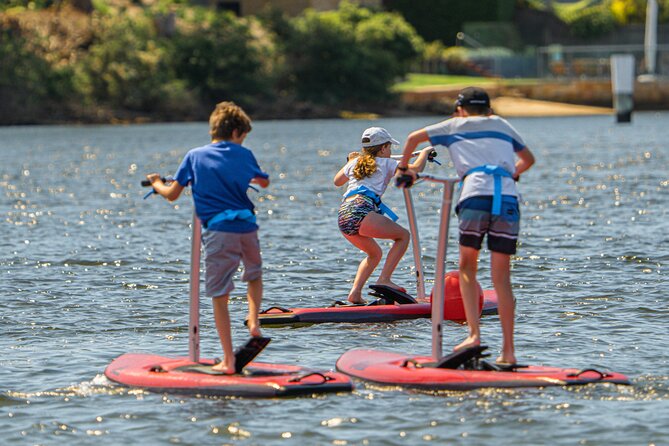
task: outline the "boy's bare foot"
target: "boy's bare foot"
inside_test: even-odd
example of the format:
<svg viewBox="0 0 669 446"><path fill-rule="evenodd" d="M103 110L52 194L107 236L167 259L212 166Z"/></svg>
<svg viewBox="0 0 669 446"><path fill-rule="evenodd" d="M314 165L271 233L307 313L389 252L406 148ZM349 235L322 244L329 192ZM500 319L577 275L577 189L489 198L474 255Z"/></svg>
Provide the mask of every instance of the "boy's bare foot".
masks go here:
<svg viewBox="0 0 669 446"><path fill-rule="evenodd" d="M472 336L470 335L462 342L456 346L455 346L453 350L456 351L472 347L475 347L480 345L480 338L477 336Z"/></svg>
<svg viewBox="0 0 669 446"><path fill-rule="evenodd" d="M384 285L402 292L406 293L406 289L396 284L390 280L385 280L379 279L376 283L376 285Z"/></svg>
<svg viewBox="0 0 669 446"><path fill-rule="evenodd" d="M498 364L505 365L515 365L517 361L516 360L515 355L506 355L502 354L496 359L496 363Z"/></svg>
<svg viewBox="0 0 669 446"><path fill-rule="evenodd" d="M355 292L351 292L348 297L348 301L352 303L353 304L364 304L366 303L364 299L362 299L362 293L359 291Z"/></svg>
<svg viewBox="0 0 669 446"><path fill-rule="evenodd" d="M224 374L231 375L235 373L235 360L234 355L231 360L232 361L227 361L227 360L213 366L212 369L213 370L218 372L222 372ZM231 364L228 363L231 362Z"/></svg>
<svg viewBox="0 0 669 446"><path fill-rule="evenodd" d="M251 322L250 319L247 323L250 335L253 337L260 337L262 336L260 328L260 324L258 320Z"/></svg>

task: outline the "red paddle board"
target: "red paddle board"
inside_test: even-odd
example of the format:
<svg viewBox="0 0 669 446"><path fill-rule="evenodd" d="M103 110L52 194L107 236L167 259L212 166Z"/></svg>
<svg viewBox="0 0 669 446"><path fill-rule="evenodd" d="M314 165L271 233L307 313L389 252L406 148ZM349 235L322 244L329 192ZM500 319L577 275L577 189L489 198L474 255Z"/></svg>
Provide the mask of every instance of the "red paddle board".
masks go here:
<svg viewBox="0 0 669 446"><path fill-rule="evenodd" d="M315 371L298 366L252 362L245 367L242 373L232 375L216 374L210 369L215 361L205 360L195 363L185 358L169 358L155 355L127 353L117 358L105 369L105 376L112 381L130 387L142 388L154 392L225 396L266 397L277 397L350 391L353 387L350 378L340 373Z"/></svg>
<svg viewBox="0 0 669 446"><path fill-rule="evenodd" d="M433 358L371 350L355 349L344 353L336 363L337 370L352 377L378 384L428 390L468 390L487 387L504 388L579 385L605 382L619 384L630 384L629 379L624 375L612 372L602 372L591 369L581 370L573 368L561 368L541 366L525 366L512 371L469 370L438 368L432 367Z"/></svg>
<svg viewBox="0 0 669 446"><path fill-rule="evenodd" d="M422 299L413 304L396 304L363 306L365 305L345 305L315 308L295 308L287 309L279 307L272 307L262 312L259 317L262 326L306 325L324 323L358 323L389 322L399 320L425 318L431 318L431 305L429 299ZM492 315L497 314L497 296L494 290L483 290L484 295L482 311L482 315ZM460 318L446 318L450 320L461 322Z"/></svg>

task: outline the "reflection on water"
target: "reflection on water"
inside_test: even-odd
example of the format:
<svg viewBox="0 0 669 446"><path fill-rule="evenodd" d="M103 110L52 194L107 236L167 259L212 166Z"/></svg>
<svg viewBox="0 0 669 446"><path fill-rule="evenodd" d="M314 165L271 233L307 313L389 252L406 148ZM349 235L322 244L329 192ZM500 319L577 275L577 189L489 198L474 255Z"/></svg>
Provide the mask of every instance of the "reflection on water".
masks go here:
<svg viewBox="0 0 669 446"><path fill-rule="evenodd" d="M666 357L667 271L669 256L669 155L663 130L669 114L638 113L632 125L615 125L609 117L512 120L537 156L537 164L522 180L523 208L522 242L512 268L518 307L517 346L520 362L615 370L632 376L634 387L606 385L548 389L484 390L468 392L409 392L360 384L353 394L283 400L185 397L147 393L111 385L102 375L105 366L117 355L131 351L180 356L187 352L187 295L192 204L187 196L172 204L153 197L145 201L139 182L148 171L172 174L186 150L205 141L207 129L205 124L71 127L0 127L0 186L3 207L0 268L4 280L0 298L0 347L0 427L5 443L53 444L60 441L111 445L137 442L137 432L156 443L209 443L272 444L295 440L308 444L411 444L455 442L491 442L558 444L665 444L669 434L663 415L669 395ZM247 142L273 180L269 189L251 193L258 209L265 274L265 306L322 306L345 297L361 255L341 238L335 222L340 193L330 181L371 121L318 121L258 122ZM265 329L274 338L262 359L330 369L344 350L363 347L429 354L431 337L429 320L348 326L329 324L300 328ZM421 184L414 189L428 283L431 287L441 192L436 184ZM207 356L219 355L210 303L204 299L202 311L202 351ZM231 300L236 344L248 335L241 324L245 311L244 286L239 285ZM433 118L374 120L398 136L437 120ZM500 343L497 317L488 317L483 324L483 337L495 353ZM397 282L412 285L411 255L406 255L395 276ZM445 325L446 350L465 335L461 325ZM384 200L403 216L402 194L390 188ZM482 286L491 287L488 254L484 251L480 264ZM443 167L429 166L430 172L453 173L442 150ZM455 269L457 264L452 233L447 269Z"/></svg>

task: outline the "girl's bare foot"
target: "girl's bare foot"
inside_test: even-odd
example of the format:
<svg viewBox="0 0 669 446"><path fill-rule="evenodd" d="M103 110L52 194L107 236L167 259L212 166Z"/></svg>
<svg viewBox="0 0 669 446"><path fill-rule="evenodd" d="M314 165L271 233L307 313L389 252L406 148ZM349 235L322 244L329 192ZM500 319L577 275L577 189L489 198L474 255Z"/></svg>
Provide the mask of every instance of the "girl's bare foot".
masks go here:
<svg viewBox="0 0 669 446"><path fill-rule="evenodd" d="M377 280L376 285L384 285L402 292L406 292L406 289L396 284L390 280L384 280L380 278Z"/></svg>
<svg viewBox="0 0 669 446"><path fill-rule="evenodd" d="M231 375L235 373L235 360L234 355L231 360L232 361L228 361L227 359L220 363L213 366L212 369L213 370L218 372L222 372L224 374Z"/></svg>
<svg viewBox="0 0 669 446"><path fill-rule="evenodd" d="M260 324L257 318L254 322L248 321L247 324L249 331L249 332L252 337L260 337L262 336L260 328Z"/></svg>
<svg viewBox="0 0 669 446"><path fill-rule="evenodd" d="M353 304L362 304L367 303L362 299L362 295L360 291L355 291L357 292L352 291L349 295L347 300Z"/></svg>
<svg viewBox="0 0 669 446"><path fill-rule="evenodd" d="M475 347L480 345L480 339L478 336L474 336L470 335L465 340L455 347L454 348L453 350L456 351L472 347Z"/></svg>

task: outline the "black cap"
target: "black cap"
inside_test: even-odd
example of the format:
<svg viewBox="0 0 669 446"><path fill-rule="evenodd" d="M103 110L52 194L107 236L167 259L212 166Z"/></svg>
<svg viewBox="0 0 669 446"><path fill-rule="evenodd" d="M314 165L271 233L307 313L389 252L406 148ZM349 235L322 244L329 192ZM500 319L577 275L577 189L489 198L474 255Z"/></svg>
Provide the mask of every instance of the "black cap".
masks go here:
<svg viewBox="0 0 669 446"><path fill-rule="evenodd" d="M456 106L465 106L469 105L476 106L483 106L490 107L490 99L486 91L481 88L475 87L468 87L460 91L460 92L455 103Z"/></svg>

